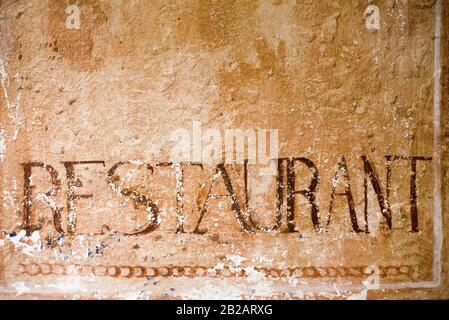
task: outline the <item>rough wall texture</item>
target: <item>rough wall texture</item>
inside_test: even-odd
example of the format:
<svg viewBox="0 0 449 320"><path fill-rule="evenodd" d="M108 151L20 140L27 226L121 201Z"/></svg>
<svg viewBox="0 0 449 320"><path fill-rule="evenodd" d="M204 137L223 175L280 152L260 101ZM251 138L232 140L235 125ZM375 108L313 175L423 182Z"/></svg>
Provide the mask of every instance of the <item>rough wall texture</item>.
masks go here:
<svg viewBox="0 0 449 320"><path fill-rule="evenodd" d="M449 298L448 213L448 37L449 5L445 0L381 1L262 0L258 1L184 1L0 0L0 109L0 296L4 298L285 298ZM278 154L271 174L261 174L259 163L208 163L202 158L179 162L172 157L174 131L184 128L194 149L199 123L203 147L208 143L203 135L213 128L224 136L225 129L276 129L278 136ZM76 24L76 7L79 11L79 29Z"/></svg>

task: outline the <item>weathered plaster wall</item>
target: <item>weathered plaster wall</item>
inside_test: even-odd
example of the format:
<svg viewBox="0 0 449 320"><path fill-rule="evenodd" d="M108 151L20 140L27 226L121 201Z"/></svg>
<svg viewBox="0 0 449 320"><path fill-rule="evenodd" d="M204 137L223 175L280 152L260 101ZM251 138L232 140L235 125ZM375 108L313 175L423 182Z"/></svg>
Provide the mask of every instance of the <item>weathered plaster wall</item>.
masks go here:
<svg viewBox="0 0 449 320"><path fill-rule="evenodd" d="M448 298L448 177L447 173L448 5L444 0L384 1L301 1L284 0L244 1L97 1L84 0L4 1L0 1L0 111L0 229L0 296L10 298L50 297L113 298L412 298ZM271 175L259 175L260 165L228 165L175 164L171 152L175 144L170 138L177 129L186 129L194 141L194 126L199 120L203 134L208 129L278 129L279 168ZM365 11L372 3L380 9L379 28L367 28ZM68 29L66 7L75 4L80 9L80 28ZM375 193L361 156L369 160L382 192ZM388 197L389 212L380 210L378 194ZM315 169L303 159L312 161L317 171L316 188L311 190ZM391 213L391 228L385 216ZM292 193L309 188L309 193ZM368 190L365 199L364 177Z"/></svg>

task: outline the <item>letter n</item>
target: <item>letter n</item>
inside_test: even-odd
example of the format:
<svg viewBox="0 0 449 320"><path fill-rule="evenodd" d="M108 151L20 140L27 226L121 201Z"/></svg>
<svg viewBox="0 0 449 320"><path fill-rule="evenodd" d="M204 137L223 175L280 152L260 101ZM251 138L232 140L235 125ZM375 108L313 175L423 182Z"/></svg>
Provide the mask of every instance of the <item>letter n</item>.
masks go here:
<svg viewBox="0 0 449 320"><path fill-rule="evenodd" d="M366 156L362 155L361 157L364 163L364 193L365 205L364 209L365 221L365 232L369 233L368 224L368 176L372 186L376 194L382 214L386 222L389 229L392 230L392 215L391 211L388 197L384 193L380 185L379 180L375 172L373 167L369 161Z"/></svg>

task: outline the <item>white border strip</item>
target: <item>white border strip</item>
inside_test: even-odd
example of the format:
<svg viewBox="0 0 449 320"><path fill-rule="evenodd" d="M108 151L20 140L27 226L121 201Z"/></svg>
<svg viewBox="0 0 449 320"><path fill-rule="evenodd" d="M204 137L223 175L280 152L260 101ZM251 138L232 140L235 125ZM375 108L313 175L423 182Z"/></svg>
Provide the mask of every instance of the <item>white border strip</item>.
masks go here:
<svg viewBox="0 0 449 320"><path fill-rule="evenodd" d="M436 7L435 28L434 49L434 106L433 110L434 114L434 176L435 178L434 187L434 258L433 269L435 286L438 287L441 282L441 264L442 242L443 235L442 224L441 175L441 90L441 84L440 80L441 76L441 58L440 54L441 46L441 0L436 0Z"/></svg>

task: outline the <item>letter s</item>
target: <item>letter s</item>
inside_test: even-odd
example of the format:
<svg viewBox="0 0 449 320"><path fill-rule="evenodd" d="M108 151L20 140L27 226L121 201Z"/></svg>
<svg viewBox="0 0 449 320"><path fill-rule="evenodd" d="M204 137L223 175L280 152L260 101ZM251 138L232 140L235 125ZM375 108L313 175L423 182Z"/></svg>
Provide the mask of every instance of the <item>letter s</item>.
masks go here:
<svg viewBox="0 0 449 320"><path fill-rule="evenodd" d="M124 164L133 164L129 160L124 162L119 162L114 165L109 169L108 174L107 183L113 190L122 195L131 198L135 202L143 205L147 208L146 210L149 214L148 218L149 222L148 224L138 229L137 231L130 233L120 232L127 235L144 234L148 233L156 229L159 224L158 213L159 215L159 210L155 203L147 196L134 191L127 188L123 188L116 182L119 181L119 177L114 174L118 167ZM146 168L151 170L153 173L153 168L148 164L145 163Z"/></svg>

